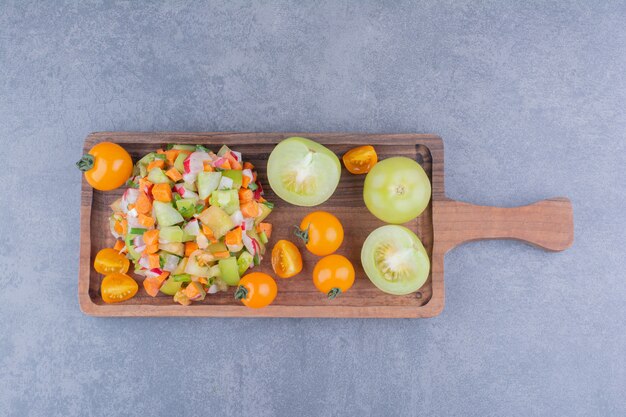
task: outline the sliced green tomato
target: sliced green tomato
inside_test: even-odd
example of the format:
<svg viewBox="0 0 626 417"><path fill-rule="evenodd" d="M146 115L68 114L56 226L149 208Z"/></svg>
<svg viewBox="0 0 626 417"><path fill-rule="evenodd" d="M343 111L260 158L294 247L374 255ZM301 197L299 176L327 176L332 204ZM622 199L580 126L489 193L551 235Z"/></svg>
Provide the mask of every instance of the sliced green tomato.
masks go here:
<svg viewBox="0 0 626 417"><path fill-rule="evenodd" d="M156 215L157 221L161 227L166 226L171 226L184 221L182 215L169 203L162 202L158 201L154 201L153 205Z"/></svg>
<svg viewBox="0 0 626 417"><path fill-rule="evenodd" d="M262 256L265 254L266 248L259 235L254 229L252 229L246 231L247 235L251 238L256 240L259 245L260 249L260 255Z"/></svg>
<svg viewBox="0 0 626 417"><path fill-rule="evenodd" d="M173 277L168 278L162 285L160 289L161 292L167 295L173 296L178 290L182 287L183 281L176 281L175 276L171 276Z"/></svg>
<svg viewBox="0 0 626 417"><path fill-rule="evenodd" d="M154 168L149 171L148 176L148 180L154 184L158 184L163 183L172 184L171 180L167 176L163 170L159 168Z"/></svg>
<svg viewBox="0 0 626 417"><path fill-rule="evenodd" d="M198 256L203 256L203 251L197 250L190 255L185 268L184 272L193 276L206 277L210 277L210 268L208 265L204 266L204 265L201 266L198 262Z"/></svg>
<svg viewBox="0 0 626 417"><path fill-rule="evenodd" d="M181 275L179 274L184 274L184 272L188 259L187 257L183 258L182 258L177 267L172 273L172 276Z"/></svg>
<svg viewBox="0 0 626 417"><path fill-rule="evenodd" d="M232 214L240 208L239 201L238 191L235 189L230 189L228 190L216 190L211 193L210 204L214 206L218 206L224 210L228 215Z"/></svg>
<svg viewBox="0 0 626 417"><path fill-rule="evenodd" d="M210 196L212 192L218 188L222 174L223 173L217 172L199 172L197 179L197 185L199 197L204 200Z"/></svg>
<svg viewBox="0 0 626 417"><path fill-rule="evenodd" d="M174 164L174 166L181 174L184 173L184 162L188 155L187 153L180 153L176 158Z"/></svg>
<svg viewBox="0 0 626 417"><path fill-rule="evenodd" d="M165 226L160 228L159 234L159 238L161 238L170 242L182 242L183 236L183 231L180 226Z"/></svg>
<svg viewBox="0 0 626 417"><path fill-rule="evenodd" d="M270 206L264 203L260 203L259 206L261 214L254 219L254 224L257 225L261 222L271 213L272 209Z"/></svg>
<svg viewBox="0 0 626 417"><path fill-rule="evenodd" d="M365 273L374 285L384 292L395 295L405 295L416 291L423 286L429 276L430 268L430 263L428 255L419 238L411 231L403 226L387 225L376 229L368 236L363 245L361 253L361 260Z"/></svg>
<svg viewBox="0 0 626 417"><path fill-rule="evenodd" d="M229 147L225 145L223 145L218 151L217 156L221 157L225 155L226 154L231 151Z"/></svg>
<svg viewBox="0 0 626 417"><path fill-rule="evenodd" d="M170 253L176 255L180 257L184 257L184 250L185 252L184 244L176 242L172 242L168 243L160 243L158 246L159 249Z"/></svg>
<svg viewBox="0 0 626 417"><path fill-rule="evenodd" d="M210 244L207 248L208 251L215 254L216 253L224 252L228 250L225 244L221 242L217 242L217 243Z"/></svg>
<svg viewBox="0 0 626 417"><path fill-rule="evenodd" d="M198 218L203 224L210 228L213 233L215 238L219 239L225 235L230 230L236 226L228 214L218 206L210 206L201 213Z"/></svg>
<svg viewBox="0 0 626 417"><path fill-rule="evenodd" d="M184 218L188 219L195 214L195 199L187 198L189 199L182 199L182 198L175 201L177 210Z"/></svg>
<svg viewBox="0 0 626 417"><path fill-rule="evenodd" d="M341 165L336 155L326 147L311 140L299 137L292 137L282 141L274 148L269 157L267 165L267 173L270 186L278 196L289 203L300 206L313 206L321 204L333 194L338 185L341 173Z"/></svg>
<svg viewBox="0 0 626 417"><path fill-rule="evenodd" d="M238 285L240 279L239 274L239 268L236 257L230 257L228 258L219 260L218 264L219 266L221 279L229 285L233 286Z"/></svg>

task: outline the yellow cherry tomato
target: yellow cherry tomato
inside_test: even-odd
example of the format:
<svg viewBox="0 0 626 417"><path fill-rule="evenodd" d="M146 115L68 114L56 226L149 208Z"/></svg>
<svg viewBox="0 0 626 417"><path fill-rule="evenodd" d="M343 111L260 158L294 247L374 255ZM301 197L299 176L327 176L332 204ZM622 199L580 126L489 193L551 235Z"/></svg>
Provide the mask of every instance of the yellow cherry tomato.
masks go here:
<svg viewBox="0 0 626 417"><path fill-rule="evenodd" d="M345 154L343 155L342 159L347 170L353 174L364 174L368 173L378 160L377 154L374 148L369 145L354 148L350 150Z"/></svg>
<svg viewBox="0 0 626 417"><path fill-rule="evenodd" d="M139 288L137 282L128 275L120 273L113 273L108 275L102 280L101 287L102 300L107 303L115 303L125 301L135 296Z"/></svg>
<svg viewBox="0 0 626 417"><path fill-rule="evenodd" d="M334 299L339 294L345 292L351 288L355 279L355 273L353 265L348 259L341 255L334 254L322 258L316 265L313 272L313 280L314 284L319 291L327 295L330 300Z"/></svg>
<svg viewBox="0 0 626 417"><path fill-rule="evenodd" d="M253 308L262 308L272 303L277 294L277 285L273 278L267 274L259 272L253 272L242 277L235 292L235 299L239 300L248 307Z"/></svg>
<svg viewBox="0 0 626 417"><path fill-rule="evenodd" d="M298 249L292 242L285 240L279 240L274 246L271 255L271 262L274 272L281 278L289 278L294 276L301 272L303 266L302 263L302 258Z"/></svg>
<svg viewBox="0 0 626 417"><path fill-rule="evenodd" d="M125 273L129 270L130 263L128 259L117 251L110 248L106 248L99 251L94 260L94 267L97 272L104 275L116 272L121 273Z"/></svg>
<svg viewBox="0 0 626 417"><path fill-rule="evenodd" d="M336 251L342 243L344 235L344 231L340 221L333 215L324 211L317 211L309 214L302 219L299 230L296 231L296 235L303 239L308 250L315 255L322 256L328 255Z"/></svg>
<svg viewBox="0 0 626 417"><path fill-rule="evenodd" d="M88 183L94 188L103 191L111 190L122 186L132 174L133 166L132 159L128 152L118 144L107 142L102 142L97 144L86 154L77 163L78 168L83 172Z"/></svg>

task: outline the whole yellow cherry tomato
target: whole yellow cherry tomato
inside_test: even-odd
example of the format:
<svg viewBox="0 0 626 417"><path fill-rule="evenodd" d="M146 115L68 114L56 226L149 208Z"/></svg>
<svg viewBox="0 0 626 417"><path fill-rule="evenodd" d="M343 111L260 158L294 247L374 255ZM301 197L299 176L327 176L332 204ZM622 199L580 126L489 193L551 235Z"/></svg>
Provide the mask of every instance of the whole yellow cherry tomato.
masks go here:
<svg viewBox="0 0 626 417"><path fill-rule="evenodd" d="M277 294L277 285L273 278L267 274L259 272L253 272L242 277L235 292L235 299L239 300L248 307L253 308L262 308L272 303Z"/></svg>
<svg viewBox="0 0 626 417"><path fill-rule="evenodd" d="M133 166L132 159L128 152L118 144L107 142L102 142L97 144L76 163L77 167L83 172L88 183L94 188L103 191L111 190L122 186L132 174Z"/></svg>
<svg viewBox="0 0 626 417"><path fill-rule="evenodd" d="M343 155L342 159L347 170L353 174L364 174L368 173L378 160L377 154L374 148L369 145L354 148L350 150L345 154Z"/></svg>
<svg viewBox="0 0 626 417"><path fill-rule="evenodd" d="M125 273L129 270L130 263L128 259L115 250L110 248L106 248L99 251L94 260L94 267L97 272L104 275L116 272L119 273Z"/></svg>
<svg viewBox="0 0 626 417"><path fill-rule="evenodd" d="M350 289L354 282L355 278L355 273L353 265L348 259L341 255L334 254L322 258L316 265L313 272L313 280L314 284L319 291L327 295L330 300L334 299L338 295Z"/></svg>
<svg viewBox="0 0 626 417"><path fill-rule="evenodd" d="M328 255L336 251L342 243L344 235L343 228L340 221L333 215L324 211L316 211L305 216L301 222L299 230L296 231L296 235L304 241L308 250L315 255L322 256Z"/></svg>
<svg viewBox="0 0 626 417"><path fill-rule="evenodd" d="M107 303L115 303L125 301L135 296L139 288L137 282L128 275L120 273L113 273L108 275L102 280L101 287L101 293L103 301Z"/></svg>
<svg viewBox="0 0 626 417"><path fill-rule="evenodd" d="M271 255L271 263L274 271L280 278L289 278L294 276L301 272L303 266L301 254L296 246L292 242L285 240L279 240L273 247Z"/></svg>

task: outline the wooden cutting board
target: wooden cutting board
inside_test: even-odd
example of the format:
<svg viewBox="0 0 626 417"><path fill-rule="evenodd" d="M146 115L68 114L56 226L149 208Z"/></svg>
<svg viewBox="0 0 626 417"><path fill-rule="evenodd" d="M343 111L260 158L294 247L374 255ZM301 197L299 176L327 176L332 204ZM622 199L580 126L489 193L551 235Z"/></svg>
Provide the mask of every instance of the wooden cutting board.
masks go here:
<svg viewBox="0 0 626 417"><path fill-rule="evenodd" d="M100 249L113 246L114 240L109 230L110 204L122 195L123 189L107 192L94 191L83 178L81 196L81 235L80 240L79 300L82 311L94 316L195 316L218 317L346 317L415 318L436 316L442 311L444 304L444 254L463 242L485 239L517 239L551 251L561 251L571 246L573 239L573 215L570 200L561 197L544 200L524 207L504 208L479 206L447 199L444 188L444 152L442 139L436 135L420 134L300 133L149 133L99 132L87 136L84 146L85 153L96 143L107 141L118 143L130 152L134 160L169 143L202 144L217 152L222 143L243 153L244 158L256 166L268 200L275 203L275 209L267 220L273 224L274 229L268 248L280 239L289 239L298 245L303 255L304 270L292 279L277 279L278 295L272 306L257 310L248 309L233 298L233 291L207 296L203 302L186 307L174 303L171 297L160 294L153 299L141 287L135 298L119 304L103 303L99 290L102 276L93 269L93 259ZM340 156L355 146L369 144L375 146L380 159L401 155L414 159L424 168L432 182L432 201L422 215L406 225L420 237L431 258L431 273L426 283L418 292L404 296L388 295L377 289L364 274L360 261L361 246L369 233L384 223L373 216L364 206L362 195L364 176L352 175L343 168L340 184L332 197L322 205L312 208L293 206L276 197L268 185L265 170L267 159L276 142L291 136L305 136L325 145ZM293 235L293 228L305 215L314 210L324 210L334 213L342 222L345 229L344 243L338 252L352 261L356 271L356 281L350 291L330 301L314 287L311 276L314 265L319 258L309 253ZM254 268L274 276L267 254L261 266ZM140 284L143 277L134 276Z"/></svg>

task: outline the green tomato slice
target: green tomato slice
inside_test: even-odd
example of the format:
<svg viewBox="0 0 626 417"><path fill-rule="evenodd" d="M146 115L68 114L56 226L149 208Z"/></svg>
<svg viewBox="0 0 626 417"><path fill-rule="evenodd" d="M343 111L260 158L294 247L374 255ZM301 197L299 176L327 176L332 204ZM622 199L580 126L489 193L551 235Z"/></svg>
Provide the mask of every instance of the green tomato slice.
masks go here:
<svg viewBox="0 0 626 417"><path fill-rule="evenodd" d="M274 192L282 199L289 203L300 206L314 206L323 203L333 194L338 185L341 173L341 165L336 155L326 147L311 140L299 137L292 137L284 140L275 147L269 157L267 165L267 170L269 183Z"/></svg>
<svg viewBox="0 0 626 417"><path fill-rule="evenodd" d="M423 286L429 276L430 268L430 261L427 253L419 238L410 230L402 226L392 225L386 225L376 229L368 236L363 245L361 253L361 260L365 273L374 285L384 292L395 295L405 295L416 291Z"/></svg>

